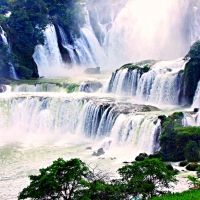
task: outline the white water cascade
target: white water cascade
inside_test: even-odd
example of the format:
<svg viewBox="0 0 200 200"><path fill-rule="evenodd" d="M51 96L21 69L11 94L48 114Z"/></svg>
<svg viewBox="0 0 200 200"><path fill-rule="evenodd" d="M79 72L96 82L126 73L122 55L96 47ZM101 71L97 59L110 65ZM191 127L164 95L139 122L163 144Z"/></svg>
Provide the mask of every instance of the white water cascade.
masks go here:
<svg viewBox="0 0 200 200"><path fill-rule="evenodd" d="M106 37L104 45L108 54L108 57L111 65L117 68L126 63L148 59L159 59L163 60L168 59L172 60L185 55L190 47L189 35L184 35L185 31L184 29L187 12L189 1L179 0L129 0L126 5L119 14L115 20L113 26Z"/></svg>
<svg viewBox="0 0 200 200"><path fill-rule="evenodd" d="M200 126L200 81L199 81L196 92L194 98L193 105L192 103L192 108L196 108L199 109L199 110L195 116L195 125Z"/></svg>
<svg viewBox="0 0 200 200"><path fill-rule="evenodd" d="M10 77L15 80L18 80L18 77L15 69L12 63L10 62L8 63L10 67ZM6 34L2 27L0 25L1 38L3 42L4 45L9 46L8 40L7 39ZM8 49L8 52L11 53L10 51L11 51L9 47Z"/></svg>
<svg viewBox="0 0 200 200"><path fill-rule="evenodd" d="M58 76L59 78L60 76L62 77L67 75L65 67L63 64L61 55L58 47L56 31L55 32L55 27L52 25L48 25L45 31L44 32L45 40L45 44L44 46L40 45L37 45L35 49L35 51L33 55L34 60L36 63L38 67L38 71L40 76L50 77L54 77Z"/></svg>
<svg viewBox="0 0 200 200"><path fill-rule="evenodd" d="M12 90L14 92L64 92L67 90L64 87L56 84L50 83L41 83L32 85L28 84L21 84L13 87Z"/></svg>
<svg viewBox="0 0 200 200"><path fill-rule="evenodd" d="M6 34L2 27L0 25L0 32L1 38L4 44L4 45L8 45L8 40L7 42Z"/></svg>
<svg viewBox="0 0 200 200"><path fill-rule="evenodd" d="M147 59L170 60L185 56L189 49L190 45L200 38L199 25L200 14L197 7L191 7L189 1L179 0L163 0L162 2L159 0L129 0L115 18L111 17L113 19L108 23L112 24L111 28L107 30L106 27L107 24L100 24L99 15L104 15L104 13L98 13L96 9L97 21L103 36L100 42L98 41L90 22L88 11L86 9L86 22L83 28L80 29L80 38L74 38L71 34L69 40L62 28L58 26L59 33L61 37L62 46L68 51L72 66L95 67L101 67L102 70L116 69L125 63L134 62ZM39 70L39 75L48 77L54 75L62 76L67 74L67 69L63 67L63 63L58 46L56 33L53 26L49 25L44 33L46 40L45 46L38 45L33 56ZM189 20L188 13L193 13L193 20ZM173 21L171 18L173 15Z"/></svg>
<svg viewBox="0 0 200 200"><path fill-rule="evenodd" d="M139 69L129 70L127 68L123 69L123 68L115 72L110 80L108 88L108 92L115 93L119 95L126 95L135 97L136 100L140 102L150 102L153 104L159 105L163 104L168 105L179 105L179 96L181 91L182 85L182 76L180 71L184 69L185 65L185 61L181 59L174 61L162 61L158 62L152 66L151 66L149 71L141 75Z"/></svg>
<svg viewBox="0 0 200 200"><path fill-rule="evenodd" d="M12 63L10 62L9 61L10 70L10 74L11 78L13 78L15 80L19 80L19 79L16 72L14 67Z"/></svg>
<svg viewBox="0 0 200 200"><path fill-rule="evenodd" d="M15 95L15 93L10 93L10 97L5 95L5 98L1 98L0 103L0 129L1 141L0 145L5 142L8 138L12 137L15 142L22 137L27 139L30 137L42 137L41 133L46 135L47 139L53 134L64 135L75 135L99 141L107 137L110 137L112 142L112 146L134 148L135 156L141 151L146 151L151 154L158 149L158 135L159 137L158 127L161 125L157 119L158 113L152 114L141 112L140 116L135 112L142 111L144 107L125 103L117 104L115 99L107 98L102 98L100 99L96 97L80 95L81 93L74 95L67 95L51 93L47 93L33 94ZM13 135L12 133L16 130L21 130ZM141 149L145 146L144 150Z"/></svg>
<svg viewBox="0 0 200 200"><path fill-rule="evenodd" d="M195 94L193 103L192 107L195 108L200 108L200 81L199 81L196 92Z"/></svg>
<svg viewBox="0 0 200 200"><path fill-rule="evenodd" d="M200 39L200 10L199 10L200 8L194 7L193 8L193 17L192 22L193 24L191 26L190 37L191 45L196 42L196 41Z"/></svg>

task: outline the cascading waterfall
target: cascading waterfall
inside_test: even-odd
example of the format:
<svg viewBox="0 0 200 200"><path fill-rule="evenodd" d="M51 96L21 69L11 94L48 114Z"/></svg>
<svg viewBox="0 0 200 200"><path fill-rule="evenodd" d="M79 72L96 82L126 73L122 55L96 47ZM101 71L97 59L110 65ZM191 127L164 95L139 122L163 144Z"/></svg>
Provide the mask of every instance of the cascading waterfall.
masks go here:
<svg viewBox="0 0 200 200"><path fill-rule="evenodd" d="M114 140L112 145L123 146L128 147L133 146L134 148L132 152L136 156L138 152L145 152L149 154L150 154L156 151L159 147L158 143L158 139L160 132L161 128L160 127L160 121L157 120L157 116L155 115L146 115L142 114L138 115L126 116L122 114L117 118L116 122L113 127L112 130L110 137Z"/></svg>
<svg viewBox="0 0 200 200"><path fill-rule="evenodd" d="M187 34L183 34L187 32L185 24L185 20L188 10L189 1L177 0L166 0L162 1L156 0L129 0L126 5L119 14L115 20L113 26L107 35L105 39L104 45L106 49L111 66L119 67L125 63L153 58L159 60L172 59L176 59L186 54L190 46L190 42ZM174 16L173 20L170 18L165 16Z"/></svg>
<svg viewBox="0 0 200 200"><path fill-rule="evenodd" d="M75 40L71 34L71 38L73 42L71 45L68 40L67 42L67 37L62 27L58 26L59 32L60 33L62 46L68 51L71 61L72 66L87 66L94 67L96 66L95 61L93 56L89 45L87 41L87 37L84 34L81 28L80 32L81 36L81 37Z"/></svg>
<svg viewBox="0 0 200 200"><path fill-rule="evenodd" d="M199 116L199 112L195 113L186 113L188 112L184 113L184 117L182 121L183 126L187 127L188 126L200 126Z"/></svg>
<svg viewBox="0 0 200 200"><path fill-rule="evenodd" d="M63 64L62 59L58 45L57 41L57 37L56 32L54 25L50 24L51 25L48 25L44 32L45 40L45 44L44 46L40 45L38 45L35 47L35 51L33 55L34 60L36 63L38 67L38 71L40 76L50 77L61 76L65 76L67 75L66 70Z"/></svg>
<svg viewBox="0 0 200 200"><path fill-rule="evenodd" d="M18 76L17 75L14 67L12 63L9 61L10 71L10 77L15 80L18 80ZM9 44L7 39L6 34L2 27L0 25L1 38L3 42L4 45L9 46ZM8 49L8 52L11 53L10 51L11 51L9 47Z"/></svg>
<svg viewBox="0 0 200 200"><path fill-rule="evenodd" d="M200 12L199 10L200 8L194 7L193 8L193 17L192 22L193 24L191 26L190 37L191 45L196 42L196 41L200 39Z"/></svg>
<svg viewBox="0 0 200 200"><path fill-rule="evenodd" d="M71 61L72 66L94 67L103 66L105 65L106 56L103 50L94 34L90 24L90 20L86 11L86 23L82 29L81 27L80 33L80 37L75 40L71 34L72 43L69 42L67 37L62 27L58 26L59 33L61 38L61 43L64 48L68 51ZM39 75L47 77L58 76L66 76L68 73L66 66L63 62L58 45L56 31L54 25L49 25L44 32L45 40L45 46L37 45L34 52L33 57L38 67Z"/></svg>
<svg viewBox="0 0 200 200"><path fill-rule="evenodd" d="M0 32L1 38L4 44L4 45L8 45L7 37L6 36L5 32L1 26L0 27Z"/></svg>
<svg viewBox="0 0 200 200"><path fill-rule="evenodd" d="M193 103L192 108L196 108L199 109L199 110L195 116L195 124L198 126L200 126L200 80L198 83L197 89L195 94Z"/></svg>
<svg viewBox="0 0 200 200"><path fill-rule="evenodd" d="M101 41L99 42L91 26L88 12L86 9L86 22L83 28L80 29L80 37L75 39L72 35L67 36L61 26L58 26L58 30L61 37L61 44L68 52L72 66L95 67L100 67L104 70L119 68L122 64L153 58L159 60L166 60L176 59L186 54L191 44L200 38L199 25L200 15L197 7L191 8L189 5L189 1L179 0L165 0L161 2L158 0L129 0L115 18L108 22L112 24L111 28L108 31L106 28L107 24L103 24L100 22L99 15L104 15L96 10L97 23L102 33ZM33 57L39 69L39 76L45 76L59 75L67 74L67 69L63 68L63 63L58 46L56 33L53 25L49 25L44 32L45 36L45 46L38 45L35 50ZM188 12L194 13L192 23L188 18ZM174 20L165 16L171 16L174 15Z"/></svg>
<svg viewBox="0 0 200 200"><path fill-rule="evenodd" d="M0 124L6 124L6 126L1 126L1 133L3 133L6 129L11 130L20 130L21 134L36 133L58 133L60 134L73 133L76 125L80 110L81 111L83 103L81 99L61 98L57 98L37 96L34 97L30 96L26 97L13 98L1 100L1 108L0 115L2 118ZM4 114L6 111L6 116ZM3 117L8 117L10 118L5 118Z"/></svg>
<svg viewBox="0 0 200 200"><path fill-rule="evenodd" d="M74 134L97 140L97 141L107 137L113 137L113 145L119 144L121 146L128 146L137 149L138 147L137 153L144 147L148 152L152 153L158 145L158 140L155 140L157 132L157 128L159 125L156 114L142 114L138 115L135 110L140 110L143 108L136 105L124 104L125 103L117 104L115 103L115 99L105 99L107 98L100 99L77 96L67 95L56 96L52 94L46 97L42 94L38 95L20 95L7 98L0 100L0 132L3 139L4 133L19 130L21 134L21 136L29 134L54 134L52 133L61 134Z"/></svg>
<svg viewBox="0 0 200 200"><path fill-rule="evenodd" d="M105 61L106 57L105 53L99 43L92 29L90 22L89 15L87 10L85 10L86 12L86 22L83 28L81 28L80 33L80 38L74 39L73 40L72 48L76 55L77 55L79 62L78 64L81 66L88 67L102 67L105 65ZM71 48L69 48L69 55L70 54Z"/></svg>
<svg viewBox="0 0 200 200"><path fill-rule="evenodd" d="M60 86L52 83L43 83L39 84L30 85L26 84L23 84L16 86L15 85L12 89L13 92L66 92L66 88L65 90L64 86Z"/></svg>
<svg viewBox="0 0 200 200"><path fill-rule="evenodd" d="M67 36L66 36L64 31L58 24L58 27L61 39L61 43L64 48L68 51L71 61L71 64L75 66L78 65L78 61L79 62L76 54L74 50L74 47L70 44L69 43L68 39L67 41Z"/></svg>
<svg viewBox="0 0 200 200"><path fill-rule="evenodd" d="M200 80L198 83L197 89L195 94L193 103L192 107L195 108L200 108Z"/></svg>
<svg viewBox="0 0 200 200"><path fill-rule="evenodd" d="M15 80L19 80L19 79L16 72L14 67L12 63L10 62L9 61L10 71L10 77L14 79Z"/></svg>
<svg viewBox="0 0 200 200"><path fill-rule="evenodd" d="M181 70L183 70L185 66L185 61L181 59L174 61L162 61L158 62L152 66L151 66L149 71L140 75L140 69L142 68L132 70L127 68L123 68L118 70L113 74L108 87L108 92L119 94L123 94L135 97L138 101L143 102L150 102L154 104L159 104L178 105L179 103L180 94L182 86L182 75Z"/></svg>

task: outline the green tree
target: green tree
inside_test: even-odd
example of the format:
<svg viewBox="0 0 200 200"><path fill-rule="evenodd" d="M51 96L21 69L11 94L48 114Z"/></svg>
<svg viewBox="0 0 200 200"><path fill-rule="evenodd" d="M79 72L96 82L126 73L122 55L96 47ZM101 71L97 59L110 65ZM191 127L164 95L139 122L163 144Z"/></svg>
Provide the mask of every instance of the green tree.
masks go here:
<svg viewBox="0 0 200 200"><path fill-rule="evenodd" d="M70 32L74 35L79 36L80 32L80 27L82 27L85 21L84 12L83 6L84 0L53 0L55 1L49 0L44 0L45 3L48 9L48 12L53 24L62 26L65 31L65 32L69 33Z"/></svg>
<svg viewBox="0 0 200 200"><path fill-rule="evenodd" d="M82 193L79 195L80 191L86 189L88 185L87 178L90 174L90 170L88 168L85 163L78 159L72 159L68 161L64 161L61 157L58 160L54 161L52 165L44 169L40 169L40 175L33 175L29 176L31 181L28 187L23 189L19 194L18 199L25 199L29 198L36 199L58 199L62 198L66 200L69 200L77 198L77 196L82 195Z"/></svg>
<svg viewBox="0 0 200 200"><path fill-rule="evenodd" d="M43 31L49 22L47 19L48 12L46 6L42 0L24 0L20 1L9 1L9 7L11 10L11 15L8 20L8 24L10 28L8 31L9 38L12 45L12 49L13 53L18 57L19 66L24 66L20 68L20 67L16 69L18 73L21 78L30 78L30 73L32 77L38 78L38 74L37 67L33 60L32 56L34 52L34 49L37 44L43 44L44 40ZM23 70L25 66L28 70Z"/></svg>
<svg viewBox="0 0 200 200"><path fill-rule="evenodd" d="M200 40L199 40L193 44L190 49L188 53L185 57L186 61L187 59L188 61L186 64L184 71L184 75L185 89L186 95L185 95L188 100L188 102L190 105L192 104L196 89L197 89L197 86L200 79Z"/></svg>
<svg viewBox="0 0 200 200"><path fill-rule="evenodd" d="M186 158L188 162L198 162L200 160L199 153L199 149L197 143L194 141L189 141L189 143L185 146L184 150L185 158Z"/></svg>
<svg viewBox="0 0 200 200"><path fill-rule="evenodd" d="M150 198L157 195L162 194L167 192L166 188L167 189L173 187L169 184L172 182L176 182L176 179L174 177L174 172L168 170L166 166L163 162L158 159L152 158L154 159L146 159L142 161L132 163L134 164L124 166L118 170L119 173L122 178L121 180L124 188L124 193L126 194L126 198L130 198L135 197L142 195L142 199Z"/></svg>

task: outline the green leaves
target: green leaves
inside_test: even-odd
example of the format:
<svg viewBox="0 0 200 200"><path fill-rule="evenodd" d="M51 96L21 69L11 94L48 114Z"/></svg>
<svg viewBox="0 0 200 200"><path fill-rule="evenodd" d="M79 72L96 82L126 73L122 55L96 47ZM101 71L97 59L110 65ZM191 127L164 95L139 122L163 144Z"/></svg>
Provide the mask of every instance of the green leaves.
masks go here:
<svg viewBox="0 0 200 200"><path fill-rule="evenodd" d="M122 178L122 184L124 185L125 191L128 195L135 197L136 197L142 194L143 198L149 198L158 194L163 193L163 188L169 188L171 187L170 183L172 182L176 182L176 180L174 177L174 173L166 168L166 165L161 161L157 159L150 159L146 158L144 161L136 162L135 162L131 165L127 165L119 169L118 171Z"/></svg>
<svg viewBox="0 0 200 200"><path fill-rule="evenodd" d="M136 162L131 165L126 165L118 170L120 177L122 178L110 180L110 176L101 170L96 171L96 167L92 168L77 158L66 161L60 158L58 160L54 161L52 165L46 168L40 170L40 175L30 175L30 185L22 190L17 199L25 199L29 198L42 200L49 199L80 200L118 200L128 199L142 195L142 198L147 198L163 193L162 188L170 188L170 182L176 182L173 172L167 169L164 163L157 159L146 159L140 162Z"/></svg>
<svg viewBox="0 0 200 200"><path fill-rule="evenodd" d="M52 165L44 169L40 169L40 174L38 175L32 175L29 177L31 182L29 186L21 191L17 199L35 198L34 199L40 198L38 199L46 199L50 197L52 199L58 199L62 197L62 198L67 199L72 199L78 191L84 188L86 189L88 184L87 180L87 176L88 176L90 172L87 166L81 160L77 159L72 159L68 161L65 161L61 158L57 159L59 160L54 161Z"/></svg>

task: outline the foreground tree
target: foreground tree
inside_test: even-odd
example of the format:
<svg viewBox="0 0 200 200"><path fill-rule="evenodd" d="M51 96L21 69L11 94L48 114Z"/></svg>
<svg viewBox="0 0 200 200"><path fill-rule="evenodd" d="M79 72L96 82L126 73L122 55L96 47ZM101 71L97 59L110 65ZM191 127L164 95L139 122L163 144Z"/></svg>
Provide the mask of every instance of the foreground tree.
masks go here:
<svg viewBox="0 0 200 200"><path fill-rule="evenodd" d="M126 198L130 198L135 197L142 196L143 199L150 198L154 196L168 192L167 189L172 187L170 183L178 181L174 178L174 174L175 175L173 171L167 169L166 164L161 161L158 159L154 159L156 158L150 159L148 158L142 161L136 162L130 165L127 165L119 169L118 171L122 178L122 182L124 189L124 193L126 194Z"/></svg>
<svg viewBox="0 0 200 200"><path fill-rule="evenodd" d="M87 165L79 159L73 159L66 161L60 158L58 160L54 161L52 165L44 169L40 169L40 175L30 175L30 185L22 190L19 194L18 199L25 199L30 198L36 200L57 199L72 200L121 200L128 199L139 196L142 196L143 199L152 197L153 196L164 193L163 189L170 188L170 182L175 182L174 173L166 168L166 165L161 161L157 159L145 159L144 161L136 162L131 165L127 165L119 169L118 171L121 176L120 179L111 179L110 175L102 170L100 170L96 167L93 168Z"/></svg>
<svg viewBox="0 0 200 200"><path fill-rule="evenodd" d="M40 175L33 175L29 176L30 180L30 185L22 190L19 195L17 199L25 199L29 198L36 199L58 199L63 198L64 200L68 200L75 199L75 197L79 196L80 191L88 187L87 177L89 176L90 172L88 168L85 163L78 159L72 159L68 161L64 161L61 157L58 160L54 161L52 165L44 169L40 169Z"/></svg>

